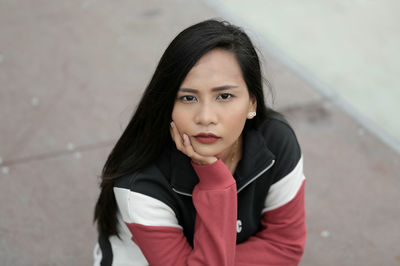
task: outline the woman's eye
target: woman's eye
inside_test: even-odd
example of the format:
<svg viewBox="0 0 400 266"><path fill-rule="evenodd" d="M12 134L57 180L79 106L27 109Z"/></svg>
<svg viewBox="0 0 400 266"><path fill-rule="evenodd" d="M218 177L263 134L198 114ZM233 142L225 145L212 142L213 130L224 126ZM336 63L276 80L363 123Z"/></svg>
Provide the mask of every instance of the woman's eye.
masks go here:
<svg viewBox="0 0 400 266"><path fill-rule="evenodd" d="M184 102L195 102L197 100L195 96L180 96L182 97L178 98Z"/></svg>
<svg viewBox="0 0 400 266"><path fill-rule="evenodd" d="M217 99L226 100L233 97L233 95L229 93L223 93L219 95L218 95Z"/></svg>

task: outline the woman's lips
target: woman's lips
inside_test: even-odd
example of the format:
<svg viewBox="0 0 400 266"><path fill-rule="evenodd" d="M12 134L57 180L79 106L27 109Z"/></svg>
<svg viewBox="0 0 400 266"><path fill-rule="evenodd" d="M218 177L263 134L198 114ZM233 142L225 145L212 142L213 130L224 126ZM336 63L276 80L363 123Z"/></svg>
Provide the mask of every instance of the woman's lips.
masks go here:
<svg viewBox="0 0 400 266"><path fill-rule="evenodd" d="M193 137L201 143L206 144L210 144L214 143L220 139L221 138L211 133L201 133Z"/></svg>

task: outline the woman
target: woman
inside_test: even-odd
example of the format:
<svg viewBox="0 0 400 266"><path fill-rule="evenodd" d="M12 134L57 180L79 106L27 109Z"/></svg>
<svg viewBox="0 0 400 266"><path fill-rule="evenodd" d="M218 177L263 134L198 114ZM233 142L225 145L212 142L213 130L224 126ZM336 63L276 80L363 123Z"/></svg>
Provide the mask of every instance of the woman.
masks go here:
<svg viewBox="0 0 400 266"><path fill-rule="evenodd" d="M294 132L282 116L266 107L262 86L262 78L258 56L249 38L241 29L226 22L207 20L185 29L171 43L162 57L133 117L109 156L103 169L100 195L95 210L95 220L98 224L99 240L95 250L95 265L229 265L297 265L301 258L306 240L304 200L304 182L302 154Z"/></svg>

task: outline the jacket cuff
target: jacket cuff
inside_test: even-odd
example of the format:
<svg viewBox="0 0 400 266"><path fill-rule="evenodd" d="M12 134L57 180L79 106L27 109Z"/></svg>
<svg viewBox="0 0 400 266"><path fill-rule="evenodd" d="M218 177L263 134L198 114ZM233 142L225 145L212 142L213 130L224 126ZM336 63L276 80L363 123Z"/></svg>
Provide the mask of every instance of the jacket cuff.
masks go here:
<svg viewBox="0 0 400 266"><path fill-rule="evenodd" d="M226 188L230 186L236 182L229 170L220 158L217 161L211 164L205 165L199 165L192 162L191 163L195 171L198 176L200 181L198 185L200 189L221 189Z"/></svg>

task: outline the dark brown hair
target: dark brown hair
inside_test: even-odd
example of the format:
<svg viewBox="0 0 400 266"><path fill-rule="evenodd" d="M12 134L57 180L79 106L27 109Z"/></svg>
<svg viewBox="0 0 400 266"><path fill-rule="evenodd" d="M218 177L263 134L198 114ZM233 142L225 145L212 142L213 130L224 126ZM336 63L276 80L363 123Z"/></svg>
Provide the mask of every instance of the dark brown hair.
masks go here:
<svg viewBox="0 0 400 266"><path fill-rule="evenodd" d="M156 69L142 97L134 114L123 133L110 153L102 171L101 192L95 207L94 220L97 224L99 232L104 236L118 235L117 226L117 207L113 189L114 180L124 175L132 173L149 165L160 156L170 137L169 128L173 107L178 89L189 71L204 54L215 48L226 49L235 55L239 64L250 95L257 99L257 116L253 119L247 121L244 129L257 126L272 110L266 107L264 99L262 73L258 55L250 39L240 28L225 21L211 20L206 20L190 27L180 32L167 48L160 60Z"/></svg>

